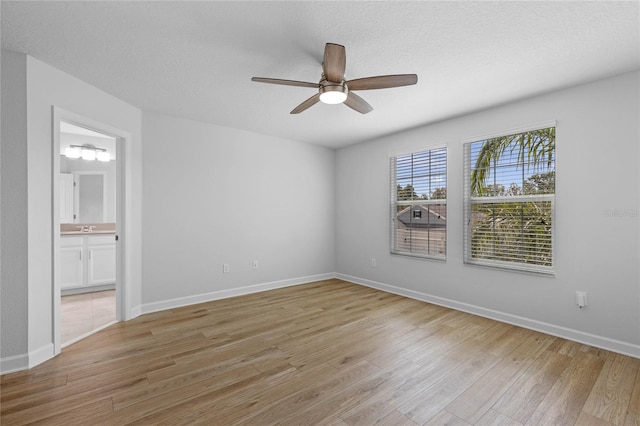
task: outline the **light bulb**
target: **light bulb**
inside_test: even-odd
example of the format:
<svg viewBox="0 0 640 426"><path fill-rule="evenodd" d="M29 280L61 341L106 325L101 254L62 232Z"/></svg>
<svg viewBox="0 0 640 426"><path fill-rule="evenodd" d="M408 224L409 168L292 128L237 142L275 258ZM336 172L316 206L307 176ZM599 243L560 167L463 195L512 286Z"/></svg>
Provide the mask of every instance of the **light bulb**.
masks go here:
<svg viewBox="0 0 640 426"><path fill-rule="evenodd" d="M96 155L97 160L100 161L106 162L110 161L110 153L106 151L98 151Z"/></svg>
<svg viewBox="0 0 640 426"><path fill-rule="evenodd" d="M80 158L81 154L81 151L79 147L74 147L70 146L65 148L65 157L75 159Z"/></svg>
<svg viewBox="0 0 640 426"><path fill-rule="evenodd" d="M85 160L92 161L96 159L96 151L93 149L82 148L82 150L81 155L83 160Z"/></svg>
<svg viewBox="0 0 640 426"><path fill-rule="evenodd" d="M336 104L343 103L347 98L348 88L343 84L339 84L322 80L320 88L320 95L319 97L320 101L326 104Z"/></svg>
<svg viewBox="0 0 640 426"><path fill-rule="evenodd" d="M320 94L320 101L326 104L337 104L342 103L346 100L347 96L346 92L340 91L326 91Z"/></svg>

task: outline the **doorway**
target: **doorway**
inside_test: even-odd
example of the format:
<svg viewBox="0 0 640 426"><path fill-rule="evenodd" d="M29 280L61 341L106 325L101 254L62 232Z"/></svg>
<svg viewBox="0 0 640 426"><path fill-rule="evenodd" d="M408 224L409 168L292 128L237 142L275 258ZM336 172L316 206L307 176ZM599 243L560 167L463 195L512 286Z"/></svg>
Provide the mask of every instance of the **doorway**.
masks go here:
<svg viewBox="0 0 640 426"><path fill-rule="evenodd" d="M123 306L125 284L122 273L124 256L119 242L124 234L122 224L124 213L124 148L127 138L110 127L61 110L54 109L53 172L53 278L53 331L54 351L56 355L65 347L125 318Z"/></svg>

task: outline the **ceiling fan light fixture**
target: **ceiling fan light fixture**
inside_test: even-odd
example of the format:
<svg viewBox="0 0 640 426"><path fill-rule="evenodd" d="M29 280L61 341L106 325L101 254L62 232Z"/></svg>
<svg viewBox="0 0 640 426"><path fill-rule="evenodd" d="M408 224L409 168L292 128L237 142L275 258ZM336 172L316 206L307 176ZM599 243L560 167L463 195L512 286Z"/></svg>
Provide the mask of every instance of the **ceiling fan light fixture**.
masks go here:
<svg viewBox="0 0 640 426"><path fill-rule="evenodd" d="M342 84L329 84L325 85L320 85L320 93L319 97L320 101L326 104L339 104L344 102L347 98L347 89L346 85Z"/></svg>
<svg viewBox="0 0 640 426"><path fill-rule="evenodd" d="M326 43L322 64L322 73L319 83L260 77L252 77L251 80L257 82L300 87L317 88L318 92L295 107L289 114L299 114L319 102L327 104L343 104L361 114L366 114L374 110L366 101L355 93L362 90L382 89L413 85L417 83L417 74L409 74L381 75L350 80L345 80L346 54L344 46L334 43Z"/></svg>

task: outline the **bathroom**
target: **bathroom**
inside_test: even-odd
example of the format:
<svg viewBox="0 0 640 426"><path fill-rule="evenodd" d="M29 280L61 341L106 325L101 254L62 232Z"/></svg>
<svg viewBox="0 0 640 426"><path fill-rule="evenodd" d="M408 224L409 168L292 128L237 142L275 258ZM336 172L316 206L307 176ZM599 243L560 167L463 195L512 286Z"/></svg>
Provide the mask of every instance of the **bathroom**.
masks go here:
<svg viewBox="0 0 640 426"><path fill-rule="evenodd" d="M60 236L61 340L63 348L115 322L116 246L116 177L115 138L70 123L60 122L60 174L59 178Z"/></svg>

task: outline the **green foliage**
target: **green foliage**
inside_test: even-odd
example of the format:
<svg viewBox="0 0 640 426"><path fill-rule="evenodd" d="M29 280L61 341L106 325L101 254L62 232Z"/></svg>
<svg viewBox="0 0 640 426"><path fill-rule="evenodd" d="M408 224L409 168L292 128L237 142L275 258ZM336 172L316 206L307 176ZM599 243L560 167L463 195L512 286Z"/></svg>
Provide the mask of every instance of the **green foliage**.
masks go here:
<svg viewBox="0 0 640 426"><path fill-rule="evenodd" d="M408 201L417 199L418 197L414 189L413 185L409 184L407 184L403 189L399 184L397 187L397 200L400 201Z"/></svg>
<svg viewBox="0 0 640 426"><path fill-rule="evenodd" d="M446 187L439 187L432 191L431 195L431 199L446 199L447 197L447 192Z"/></svg>
<svg viewBox="0 0 640 426"><path fill-rule="evenodd" d="M551 219L551 204L548 200L538 202L522 202L488 203L474 204L472 212L473 221L472 226L472 258L486 259L548 266L552 266Z"/></svg>
<svg viewBox="0 0 640 426"><path fill-rule="evenodd" d="M555 170L545 173L539 174L535 174L526 179L524 183L524 194L551 194L555 193Z"/></svg>
<svg viewBox="0 0 640 426"><path fill-rule="evenodd" d="M515 196L541 194L553 194L555 191L555 171L545 173L535 174L526 179L522 188L515 183L511 183L507 189L503 184L488 185L483 186L482 193L488 196Z"/></svg>
<svg viewBox="0 0 640 426"><path fill-rule="evenodd" d="M493 184L489 185L482 185L482 192L481 190L482 195L491 196L500 196L505 195L505 186L501 184Z"/></svg>
<svg viewBox="0 0 640 426"><path fill-rule="evenodd" d="M401 185L397 185L397 201L427 200L428 199L427 195L423 194L419 196L416 192L412 184L407 184L403 189Z"/></svg>

